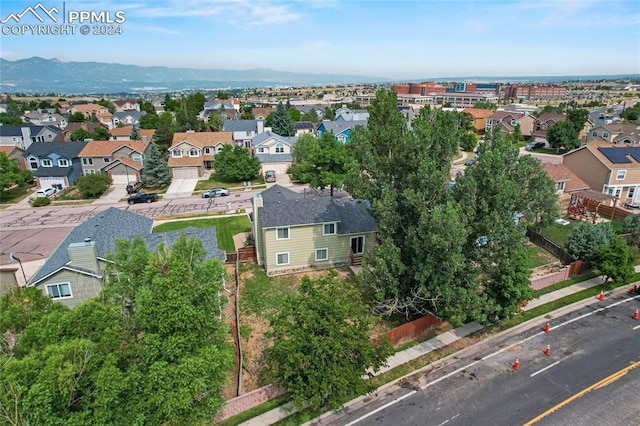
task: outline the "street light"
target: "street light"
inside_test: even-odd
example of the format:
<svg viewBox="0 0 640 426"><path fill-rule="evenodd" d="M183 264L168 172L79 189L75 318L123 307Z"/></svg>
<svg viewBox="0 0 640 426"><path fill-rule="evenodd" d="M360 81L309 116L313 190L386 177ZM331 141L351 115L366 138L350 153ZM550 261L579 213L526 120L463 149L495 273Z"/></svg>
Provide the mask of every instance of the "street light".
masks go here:
<svg viewBox="0 0 640 426"><path fill-rule="evenodd" d="M18 262L20 266L21 271L24 279L25 287L27 284L27 280L26 275L24 271L22 263L20 259L16 257L14 252L11 252L10 254L10 258L13 260Z"/></svg>

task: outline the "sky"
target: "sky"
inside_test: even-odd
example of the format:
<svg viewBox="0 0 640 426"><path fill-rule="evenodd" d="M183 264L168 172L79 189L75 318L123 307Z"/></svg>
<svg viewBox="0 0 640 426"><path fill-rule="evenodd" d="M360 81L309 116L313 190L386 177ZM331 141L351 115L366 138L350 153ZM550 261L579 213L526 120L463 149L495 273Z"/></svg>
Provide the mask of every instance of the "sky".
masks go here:
<svg viewBox="0 0 640 426"><path fill-rule="evenodd" d="M640 74L640 1L592 0L445 0L380 1L376 0L209 0L48 1L2 1L0 5L0 58L15 60L37 56L67 61L92 61L135 65L237 70L264 68L280 71L343 74L407 80L469 76L546 76ZM28 25L43 24L46 30L63 25L75 25L74 34L32 34ZM17 19L16 15L39 4L40 23L30 11ZM121 30L122 34L100 35L92 32L104 30ZM80 34L80 25L88 25L89 35ZM87 12L88 20L79 23L80 12ZM46 16L41 10L48 10L57 22Z"/></svg>

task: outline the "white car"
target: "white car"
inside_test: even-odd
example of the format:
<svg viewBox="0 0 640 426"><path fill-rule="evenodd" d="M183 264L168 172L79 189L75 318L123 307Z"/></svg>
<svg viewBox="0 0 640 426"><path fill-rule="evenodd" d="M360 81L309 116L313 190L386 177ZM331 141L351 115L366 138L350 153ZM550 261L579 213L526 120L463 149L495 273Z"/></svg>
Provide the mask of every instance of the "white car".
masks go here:
<svg viewBox="0 0 640 426"><path fill-rule="evenodd" d="M36 193L36 197L38 198L43 197L47 198L51 196L56 193L56 189L52 187L47 187L49 188L43 188L39 189Z"/></svg>

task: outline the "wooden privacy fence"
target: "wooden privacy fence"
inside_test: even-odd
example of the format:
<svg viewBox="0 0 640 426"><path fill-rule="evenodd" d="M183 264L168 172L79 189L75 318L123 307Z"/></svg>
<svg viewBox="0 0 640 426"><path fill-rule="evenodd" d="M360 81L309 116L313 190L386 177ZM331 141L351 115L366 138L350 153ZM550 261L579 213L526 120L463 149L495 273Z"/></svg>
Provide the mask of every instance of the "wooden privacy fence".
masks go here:
<svg viewBox="0 0 640 426"><path fill-rule="evenodd" d="M398 346L423 336L435 329L442 324L442 321L436 317L431 315L427 315L418 319L402 325L393 329L381 337L388 337L390 342L394 346ZM375 338L371 340L375 343L379 342L379 338Z"/></svg>
<svg viewBox="0 0 640 426"><path fill-rule="evenodd" d="M545 237L541 234L529 228L526 234L530 241L537 246L547 251L553 255L561 261L564 265L568 265L574 261L573 257L562 247Z"/></svg>

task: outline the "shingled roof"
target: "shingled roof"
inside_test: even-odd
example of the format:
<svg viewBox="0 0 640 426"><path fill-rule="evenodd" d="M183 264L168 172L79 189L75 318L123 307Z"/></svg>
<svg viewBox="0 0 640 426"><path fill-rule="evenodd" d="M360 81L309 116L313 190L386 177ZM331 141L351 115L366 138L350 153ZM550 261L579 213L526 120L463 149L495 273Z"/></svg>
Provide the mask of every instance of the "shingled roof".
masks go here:
<svg viewBox="0 0 640 426"><path fill-rule="evenodd" d="M342 198L320 197L300 194L276 184L261 193L263 201L263 206L258 212L263 228L296 226L334 222L338 222L337 234L346 234L376 231L377 227L366 206L365 202L346 197Z"/></svg>

